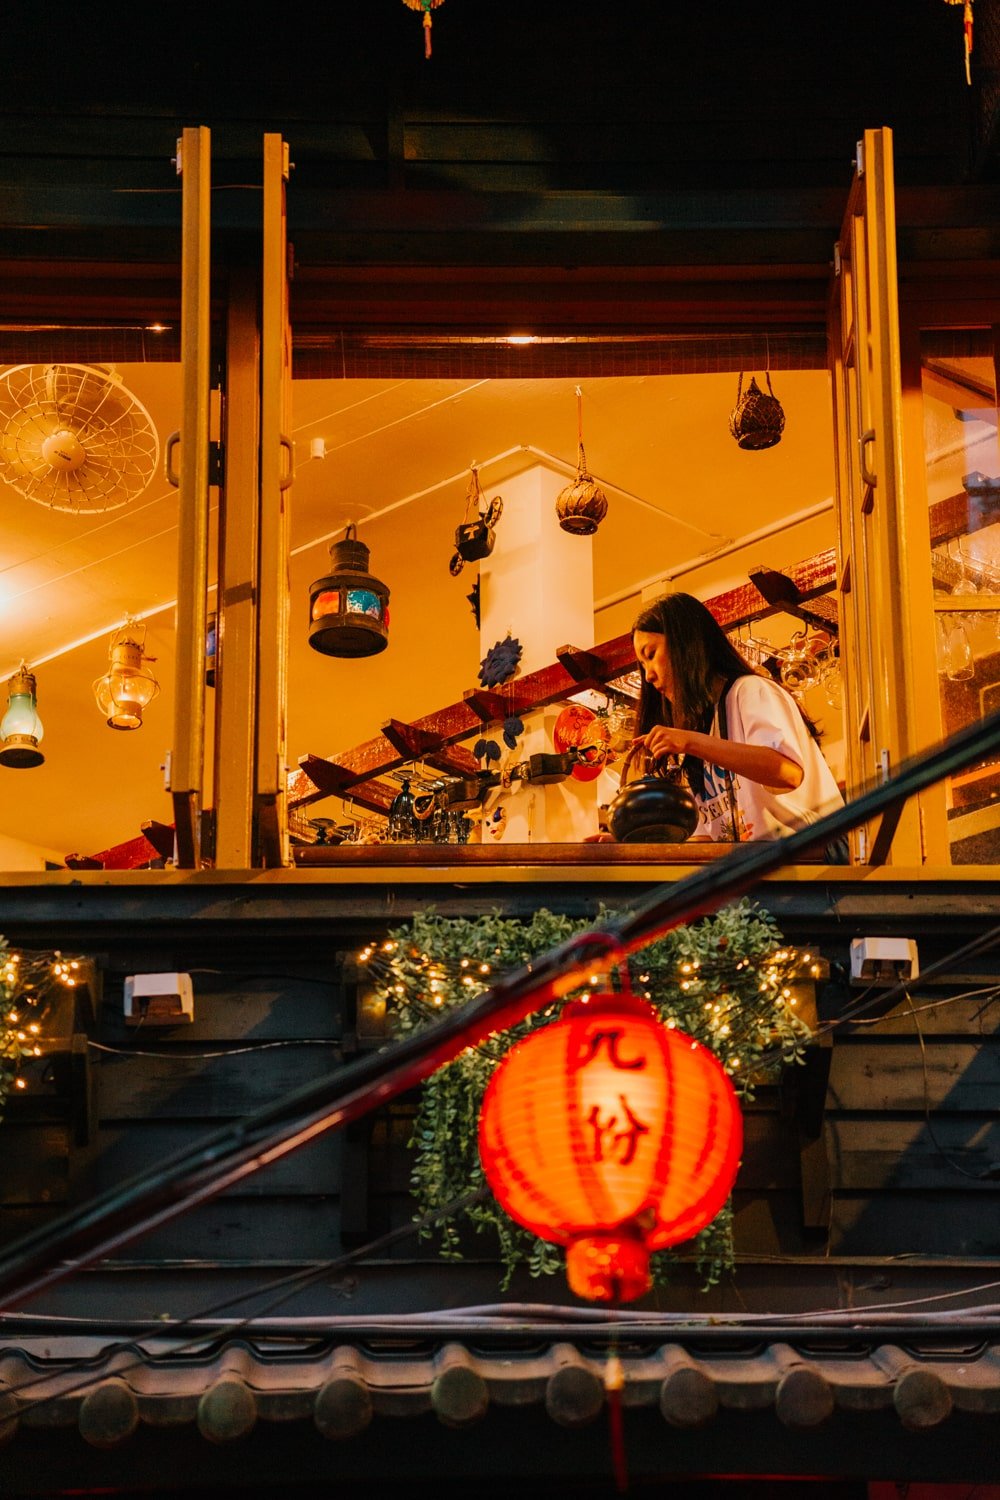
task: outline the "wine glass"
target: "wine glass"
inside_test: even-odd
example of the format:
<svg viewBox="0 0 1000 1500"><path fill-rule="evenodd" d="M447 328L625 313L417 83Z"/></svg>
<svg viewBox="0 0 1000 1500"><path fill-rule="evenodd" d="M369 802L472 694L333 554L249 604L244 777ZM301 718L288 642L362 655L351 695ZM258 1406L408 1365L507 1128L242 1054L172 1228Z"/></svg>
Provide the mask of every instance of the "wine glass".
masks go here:
<svg viewBox="0 0 1000 1500"><path fill-rule="evenodd" d="M945 668L947 679L954 682L970 680L975 676L974 660L971 642L962 617L956 616L950 628L947 638L945 657Z"/></svg>

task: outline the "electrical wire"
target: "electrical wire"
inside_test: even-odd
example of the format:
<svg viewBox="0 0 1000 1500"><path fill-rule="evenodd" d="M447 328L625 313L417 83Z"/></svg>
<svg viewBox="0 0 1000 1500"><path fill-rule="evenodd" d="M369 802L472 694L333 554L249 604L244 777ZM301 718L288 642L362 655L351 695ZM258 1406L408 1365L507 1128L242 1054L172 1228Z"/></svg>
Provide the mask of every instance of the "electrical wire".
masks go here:
<svg viewBox="0 0 1000 1500"><path fill-rule="evenodd" d="M327 1039L293 1038L236 1046L223 1046L215 1052L197 1052L177 1050L169 1052L163 1052L134 1048L119 1048L87 1039L87 1047L96 1051L127 1057L142 1057L171 1060L217 1060L237 1055L279 1048L316 1046L338 1049L342 1048L342 1042L336 1038Z"/></svg>
<svg viewBox="0 0 1000 1500"><path fill-rule="evenodd" d="M976 1013L977 1020L994 1000L1000 998L1000 984L992 984L980 988L961 992L916 1006L911 1001L910 1008L912 1014L917 1014L942 1008L964 1000L972 999L984 994L989 997L982 1007ZM860 1026L876 1026L882 1024L887 1018L882 1016L867 1018L853 1019L850 1024Z"/></svg>
<svg viewBox="0 0 1000 1500"><path fill-rule="evenodd" d="M860 1023L857 1018L876 1005L886 1008L887 1004L899 1000L909 1001L909 988L911 981L908 977L885 989L876 989L866 1001L862 998L836 1017L821 1023L812 1030L809 1043L836 1032L842 1026ZM937 974L947 972L948 968L958 961L971 957L1000 945L1000 926L996 926L942 957L923 969L919 977L924 981ZM761 1054L756 1061L757 1066L764 1067L784 1060L780 1049L774 1048ZM885 1019L881 1014L875 1021Z"/></svg>
<svg viewBox="0 0 1000 1500"><path fill-rule="evenodd" d="M910 1004L910 1008L920 1049L922 1069L924 1113L927 1132L935 1148L942 1159L954 1172L968 1179L982 1182L997 1172L996 1161L982 1173L970 1172L952 1157L942 1145L932 1124L930 1102L929 1074L925 1039L915 1010L907 992L906 997Z"/></svg>
<svg viewBox="0 0 1000 1500"><path fill-rule="evenodd" d="M112 1346L108 1353L112 1357L118 1347L129 1348L141 1337L163 1337L167 1331L174 1333L213 1316L231 1305L252 1300L254 1296L278 1292L264 1307L265 1314L317 1281L335 1275L358 1260L390 1247L432 1225L440 1219L450 1217L484 1199L488 1190L484 1184L473 1191L333 1260L306 1268L274 1282L257 1294L241 1292L196 1314L177 1321L160 1319L147 1325L145 1332L139 1331L123 1346ZM82 1380L68 1390L62 1389L55 1395L28 1402L19 1407L18 1415L41 1408L53 1401L77 1394L99 1384L107 1377L103 1370ZM52 1380L52 1371L17 1386L7 1384L7 1393L18 1396ZM256 1323L262 1314L257 1313L226 1325L224 1332L227 1339ZM203 1344L206 1336L203 1332L170 1349L170 1356L175 1357ZM148 1361L141 1355L130 1364L116 1366L115 1375L143 1367ZM0 1314L0 1329L10 1320L11 1314Z"/></svg>

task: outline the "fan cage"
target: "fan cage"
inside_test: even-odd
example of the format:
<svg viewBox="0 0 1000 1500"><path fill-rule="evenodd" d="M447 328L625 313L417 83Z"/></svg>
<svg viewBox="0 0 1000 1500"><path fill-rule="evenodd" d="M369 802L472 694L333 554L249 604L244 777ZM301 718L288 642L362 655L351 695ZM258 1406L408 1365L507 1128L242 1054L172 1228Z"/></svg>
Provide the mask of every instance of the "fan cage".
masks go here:
<svg viewBox="0 0 1000 1500"><path fill-rule="evenodd" d="M0 374L0 477L26 498L57 510L75 513L98 513L126 506L145 491L158 469L160 448L156 427L144 406L111 371L75 364L14 366ZM65 443L54 442L64 433L70 436Z"/></svg>

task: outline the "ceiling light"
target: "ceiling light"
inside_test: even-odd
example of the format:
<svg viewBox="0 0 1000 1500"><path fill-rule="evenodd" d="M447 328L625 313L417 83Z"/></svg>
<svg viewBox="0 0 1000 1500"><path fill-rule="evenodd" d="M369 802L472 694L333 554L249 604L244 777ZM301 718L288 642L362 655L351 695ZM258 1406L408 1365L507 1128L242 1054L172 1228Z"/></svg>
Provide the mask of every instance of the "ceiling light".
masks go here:
<svg viewBox="0 0 1000 1500"><path fill-rule="evenodd" d="M0 723L0 765L12 768L28 768L40 765L44 762L44 756L38 748L44 731L36 706L36 678L22 663L18 670L8 681L8 707Z"/></svg>
<svg viewBox="0 0 1000 1500"><path fill-rule="evenodd" d="M530 345L537 341L535 336L529 335L510 335L506 337L505 342L510 345Z"/></svg>
<svg viewBox="0 0 1000 1500"><path fill-rule="evenodd" d="M109 727L120 730L131 730L141 727L143 711L159 692L159 684L146 663L151 660L144 653L146 626L129 618L111 637L109 645L110 669L93 683L93 690L98 707L105 716Z"/></svg>
<svg viewBox="0 0 1000 1500"><path fill-rule="evenodd" d="M310 592L310 617L309 644L320 653L339 657L363 657L383 651L388 642L389 612L389 587L368 572L369 547L356 538L356 526L352 523L346 528L345 537L330 545L331 573L313 583Z"/></svg>

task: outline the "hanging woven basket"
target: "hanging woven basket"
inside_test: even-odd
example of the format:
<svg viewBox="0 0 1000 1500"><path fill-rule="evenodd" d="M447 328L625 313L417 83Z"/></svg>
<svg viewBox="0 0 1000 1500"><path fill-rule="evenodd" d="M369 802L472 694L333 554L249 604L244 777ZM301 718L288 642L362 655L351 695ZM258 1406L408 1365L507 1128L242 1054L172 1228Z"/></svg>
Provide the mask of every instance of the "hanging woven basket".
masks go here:
<svg viewBox="0 0 1000 1500"><path fill-rule="evenodd" d="M584 449L581 442L579 449L577 479L561 491L556 500L556 511L561 529L575 535L593 535L607 513L608 501L603 491L590 474L587 467Z"/></svg>
<svg viewBox="0 0 1000 1500"><path fill-rule="evenodd" d="M584 536L593 534L607 513L608 501L603 491L593 478L588 470L583 440L583 395L581 387L576 386L578 426L578 459L576 480L561 491L556 500L556 512L560 527L571 534Z"/></svg>
<svg viewBox="0 0 1000 1500"><path fill-rule="evenodd" d="M743 389L743 372L739 377L737 403L730 415L730 431L741 448L751 450L762 450L775 445L780 441L785 423L785 415L780 403L774 394L769 373L765 373L769 395L762 392L753 376L744 394Z"/></svg>

